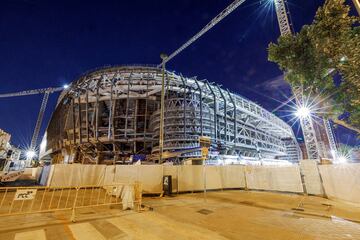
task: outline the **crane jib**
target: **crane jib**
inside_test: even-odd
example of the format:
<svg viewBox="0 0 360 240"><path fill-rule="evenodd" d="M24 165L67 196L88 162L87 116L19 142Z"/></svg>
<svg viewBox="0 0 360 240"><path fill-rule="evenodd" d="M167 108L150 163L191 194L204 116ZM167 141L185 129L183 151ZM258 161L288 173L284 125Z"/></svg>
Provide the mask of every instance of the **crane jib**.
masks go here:
<svg viewBox="0 0 360 240"><path fill-rule="evenodd" d="M24 96L40 94L47 93L47 92L49 93L58 92L64 90L64 88L62 87L56 87L54 88L47 88L31 90L21 91L20 92L8 93L0 94L0 98L15 97L20 96Z"/></svg>

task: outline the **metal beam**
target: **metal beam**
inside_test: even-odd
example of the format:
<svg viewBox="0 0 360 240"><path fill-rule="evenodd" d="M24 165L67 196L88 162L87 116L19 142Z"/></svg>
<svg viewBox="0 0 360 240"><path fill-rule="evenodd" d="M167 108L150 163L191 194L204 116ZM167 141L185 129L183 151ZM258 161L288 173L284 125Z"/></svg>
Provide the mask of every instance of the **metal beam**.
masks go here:
<svg viewBox="0 0 360 240"><path fill-rule="evenodd" d="M202 95L202 90L199 84L197 79L195 79L195 82L197 86L197 90L199 91L200 97L200 122L201 132L201 136L203 136L203 110Z"/></svg>
<svg viewBox="0 0 360 240"><path fill-rule="evenodd" d="M30 150L35 151L35 150L37 147L37 143L38 137L40 132L44 114L46 109L47 104L50 92L45 92L40 109L38 116L33 134L31 141L30 148Z"/></svg>

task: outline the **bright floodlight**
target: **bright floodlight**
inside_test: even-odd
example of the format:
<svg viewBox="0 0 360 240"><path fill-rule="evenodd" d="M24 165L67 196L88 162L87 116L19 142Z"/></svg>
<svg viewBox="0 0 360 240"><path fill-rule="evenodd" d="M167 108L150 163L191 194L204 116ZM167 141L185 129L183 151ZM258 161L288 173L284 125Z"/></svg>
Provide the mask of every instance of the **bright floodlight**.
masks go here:
<svg viewBox="0 0 360 240"><path fill-rule="evenodd" d="M65 89L66 89L70 86L67 84L66 84L62 87Z"/></svg>
<svg viewBox="0 0 360 240"><path fill-rule="evenodd" d="M302 106L298 108L295 114L298 118L305 118L309 116L310 116L310 110L309 108L305 106Z"/></svg>
<svg viewBox="0 0 360 240"><path fill-rule="evenodd" d="M26 157L29 159L31 159L35 157L36 156L36 152L32 150L28 150L26 153Z"/></svg>
<svg viewBox="0 0 360 240"><path fill-rule="evenodd" d="M338 159L338 162L343 163L347 162L348 159L344 156L340 156Z"/></svg>

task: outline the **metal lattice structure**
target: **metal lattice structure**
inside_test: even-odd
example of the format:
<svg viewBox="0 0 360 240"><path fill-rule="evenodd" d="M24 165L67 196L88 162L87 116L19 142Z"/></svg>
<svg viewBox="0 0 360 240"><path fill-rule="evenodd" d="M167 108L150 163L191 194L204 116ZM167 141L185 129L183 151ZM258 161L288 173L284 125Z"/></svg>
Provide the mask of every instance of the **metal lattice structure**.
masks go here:
<svg viewBox="0 0 360 240"><path fill-rule="evenodd" d="M159 150L160 97L162 74L160 68L145 66L125 66L105 68L85 75L75 82L71 86L60 98L58 104L47 129L47 151L51 153L54 159L62 155L69 161L88 163L104 163L120 160L123 155L136 154L156 154ZM166 71L166 86L164 128L164 151L170 152L187 150L199 147L198 136L209 136L212 140L211 155L219 154L232 155L258 160L260 151L262 158L296 161L300 158L300 153L291 127L273 114L251 101L207 81L201 81L194 78L187 78L172 72ZM188 151L177 159L200 156L200 151Z"/></svg>
<svg viewBox="0 0 360 240"><path fill-rule="evenodd" d="M36 123L33 135L31 141L30 149L33 150L36 148L37 144L38 136L39 136L40 130L42 123L43 118L46 108L50 92L45 92L40 109L37 121L36 122Z"/></svg>
<svg viewBox="0 0 360 240"><path fill-rule="evenodd" d="M288 16L286 6L284 0L274 0L275 7L277 15L278 22L281 35L283 35L292 34L292 33Z"/></svg>
<svg viewBox="0 0 360 240"><path fill-rule="evenodd" d="M333 134L332 135L331 123L327 120L315 122L312 116L311 115L304 117L300 118L300 122L303 133L305 143L307 152L308 159L319 159L322 157L329 158L333 157L331 153L336 150L336 146ZM281 35L285 35L292 34L291 26L289 21L286 3L286 0L274 0L278 21ZM299 87L292 86L292 90L295 97L296 102L298 106L304 106L304 96L303 89Z"/></svg>
<svg viewBox="0 0 360 240"><path fill-rule="evenodd" d="M21 91L22 92L8 93L0 94L0 98L17 97L21 96L25 96L41 94L57 92L64 90L64 88L63 87L60 87L56 88L47 88L31 90Z"/></svg>
<svg viewBox="0 0 360 240"><path fill-rule="evenodd" d="M206 25L195 35L186 42L171 54L165 59L156 67L159 67L168 62L181 52L184 50L198 39L208 31L222 20L236 9L247 0L235 0L215 17Z"/></svg>
<svg viewBox="0 0 360 240"><path fill-rule="evenodd" d="M33 151L37 151L38 148L37 143L42 123L48 100L50 94L56 92L61 91L65 88L42 88L44 89L39 89L23 91L12 93L10 93L0 94L0 98L7 98L12 97L27 96L31 95L44 94L40 109L36 123L32 137L30 145L29 150Z"/></svg>

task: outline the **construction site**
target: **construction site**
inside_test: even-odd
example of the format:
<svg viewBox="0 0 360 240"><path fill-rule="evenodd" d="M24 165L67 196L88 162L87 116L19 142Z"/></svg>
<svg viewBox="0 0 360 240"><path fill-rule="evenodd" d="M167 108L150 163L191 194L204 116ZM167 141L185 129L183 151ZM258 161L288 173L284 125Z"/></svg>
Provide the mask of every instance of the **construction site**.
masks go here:
<svg viewBox="0 0 360 240"><path fill-rule="evenodd" d="M162 74L161 69L155 67L137 66L128 67L124 66L101 69L83 76L62 92L43 141L44 152L39 155L45 159L49 154L54 163L113 164L117 162L125 162L125 158L130 155L150 161L159 162L156 157L159 153L159 143L161 84ZM166 90L163 122L164 136L163 152L169 154L162 159L170 159L175 162L180 163L187 159L195 159L201 157L199 137L207 137L212 141L209 154L209 161L225 161L240 162L240 158L246 161L256 161L261 158L270 161L280 161L297 162L301 157L300 149L290 126L280 119L251 101L208 82L184 77L171 72L165 72Z"/></svg>
<svg viewBox="0 0 360 240"><path fill-rule="evenodd" d="M256 101L251 100L213 80L187 76L167 68L167 64L210 30L243 4L246 0L234 0L197 33L169 55L160 54L160 64L125 64L101 67L87 71L61 87L50 87L11 92L0 93L0 100L41 95L42 99L30 143L24 148L12 145L11 134L0 129L0 239L22 240L35 239L222 239L275 239L360 239L360 149L356 146L345 152L335 132L339 125L359 137L360 130L343 120L333 119L322 111L328 97L310 96L304 86L291 85L291 95L272 112ZM297 36L293 28L288 2L284 0L267 0L265 6L273 5L282 37ZM293 109L291 115L301 129L301 135L287 119L277 116L274 111L285 107ZM56 103L46 123L49 98L58 93ZM352 0L354 11L360 15L360 1ZM315 112L313 105L320 101L320 111Z"/></svg>

